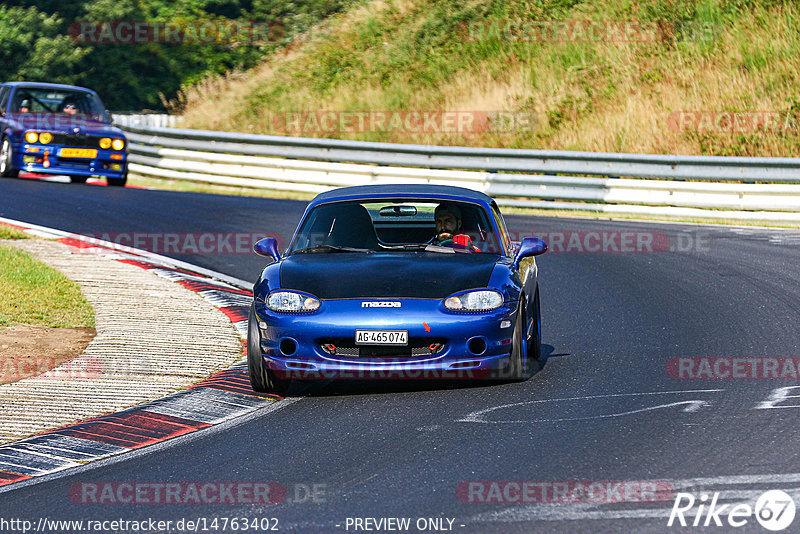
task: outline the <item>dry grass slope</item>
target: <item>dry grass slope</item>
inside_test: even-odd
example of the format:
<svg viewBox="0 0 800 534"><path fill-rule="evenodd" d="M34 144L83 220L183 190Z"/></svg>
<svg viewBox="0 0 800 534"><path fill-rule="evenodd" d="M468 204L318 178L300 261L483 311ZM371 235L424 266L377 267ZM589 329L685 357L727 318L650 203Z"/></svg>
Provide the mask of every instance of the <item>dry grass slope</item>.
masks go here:
<svg viewBox="0 0 800 534"><path fill-rule="evenodd" d="M800 69L800 8L792 0L653 0L641 2L630 0L548 0L532 3L521 0L383 0L364 3L329 19L255 69L210 80L184 90L184 126L193 128L399 142L649 153L794 156L800 155L800 97L797 93ZM281 113L321 110L353 111L382 110L502 111L535 120L508 131L421 133L399 128L383 131L328 131L321 128L288 132L282 128ZM620 21L636 21L660 28L656 40L635 41L583 38L537 38L530 41L504 38L502 31L493 33L490 21L524 21L554 25L553 21L598 21L606 27ZM703 122L696 128L669 125L680 111L737 112L739 117L753 117L752 112L782 113L779 127L760 129L741 122L736 132L720 131Z"/></svg>

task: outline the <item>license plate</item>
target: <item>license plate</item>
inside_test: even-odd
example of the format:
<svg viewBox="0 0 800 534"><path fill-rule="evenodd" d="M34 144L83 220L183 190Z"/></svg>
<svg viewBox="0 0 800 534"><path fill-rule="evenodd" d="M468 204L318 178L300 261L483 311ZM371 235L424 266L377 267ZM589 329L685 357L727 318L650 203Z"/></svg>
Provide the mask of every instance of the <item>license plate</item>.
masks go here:
<svg viewBox="0 0 800 534"><path fill-rule="evenodd" d="M393 331L371 330L356 330L355 341L356 345L408 345L408 331Z"/></svg>
<svg viewBox="0 0 800 534"><path fill-rule="evenodd" d="M97 155L97 150L95 149L64 148L62 148L60 152L59 156L65 158L95 158Z"/></svg>

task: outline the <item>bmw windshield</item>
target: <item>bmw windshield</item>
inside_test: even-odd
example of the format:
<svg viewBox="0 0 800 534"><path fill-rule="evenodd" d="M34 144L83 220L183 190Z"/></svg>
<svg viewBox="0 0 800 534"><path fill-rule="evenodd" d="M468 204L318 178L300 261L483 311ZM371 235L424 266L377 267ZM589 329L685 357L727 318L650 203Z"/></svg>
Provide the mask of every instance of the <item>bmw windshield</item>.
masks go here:
<svg viewBox="0 0 800 534"><path fill-rule="evenodd" d="M50 114L102 121L106 120L103 104L97 96L89 92L63 88L52 88L30 87L20 86L15 92L9 107L10 112L24 114Z"/></svg>

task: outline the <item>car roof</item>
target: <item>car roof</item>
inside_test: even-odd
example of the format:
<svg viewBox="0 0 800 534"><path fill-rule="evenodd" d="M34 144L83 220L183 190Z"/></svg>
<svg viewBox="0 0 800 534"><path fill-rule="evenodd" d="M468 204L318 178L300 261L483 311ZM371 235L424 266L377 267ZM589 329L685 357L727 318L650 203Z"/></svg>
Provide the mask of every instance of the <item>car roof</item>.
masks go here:
<svg viewBox="0 0 800 534"><path fill-rule="evenodd" d="M376 185L355 186L340 188L321 193L314 198L308 206L310 208L316 205L335 201L380 198L425 198L475 202L490 207L493 203L493 199L484 193L465 188L453 186L421 184L382 184Z"/></svg>
<svg viewBox="0 0 800 534"><path fill-rule="evenodd" d="M23 87L49 89L61 89L78 90L95 93L93 90L85 87L62 84L58 84L41 82L34 82L15 81L11 82L6 82L1 85L12 87Z"/></svg>

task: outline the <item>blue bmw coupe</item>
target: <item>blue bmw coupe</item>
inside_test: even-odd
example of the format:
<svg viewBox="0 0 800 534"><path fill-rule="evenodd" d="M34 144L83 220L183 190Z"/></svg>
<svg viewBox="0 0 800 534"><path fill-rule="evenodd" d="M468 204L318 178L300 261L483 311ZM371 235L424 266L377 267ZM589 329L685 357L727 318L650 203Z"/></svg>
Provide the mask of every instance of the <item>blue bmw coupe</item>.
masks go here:
<svg viewBox="0 0 800 534"><path fill-rule="evenodd" d="M101 176L106 178L108 185L124 186L127 180L127 141L122 131L111 125L111 120L98 95L90 89L67 85L26 82L11 82L0 85L0 177L15 177L22 171L44 174L65 174L74 182L83 183L91 176Z"/></svg>
<svg viewBox="0 0 800 534"><path fill-rule="evenodd" d="M540 357L541 320L535 256L548 250L545 241L528 236L519 243L512 242L496 202L485 194L458 187L429 185L377 185L342 188L322 193L310 202L287 249L282 256L275 238L262 239L253 246L256 253L272 259L255 285L248 332L248 366L252 389L262 392L284 392L292 380L318 379L431 378L439 379L492 377L523 381L531 375L534 361Z"/></svg>

